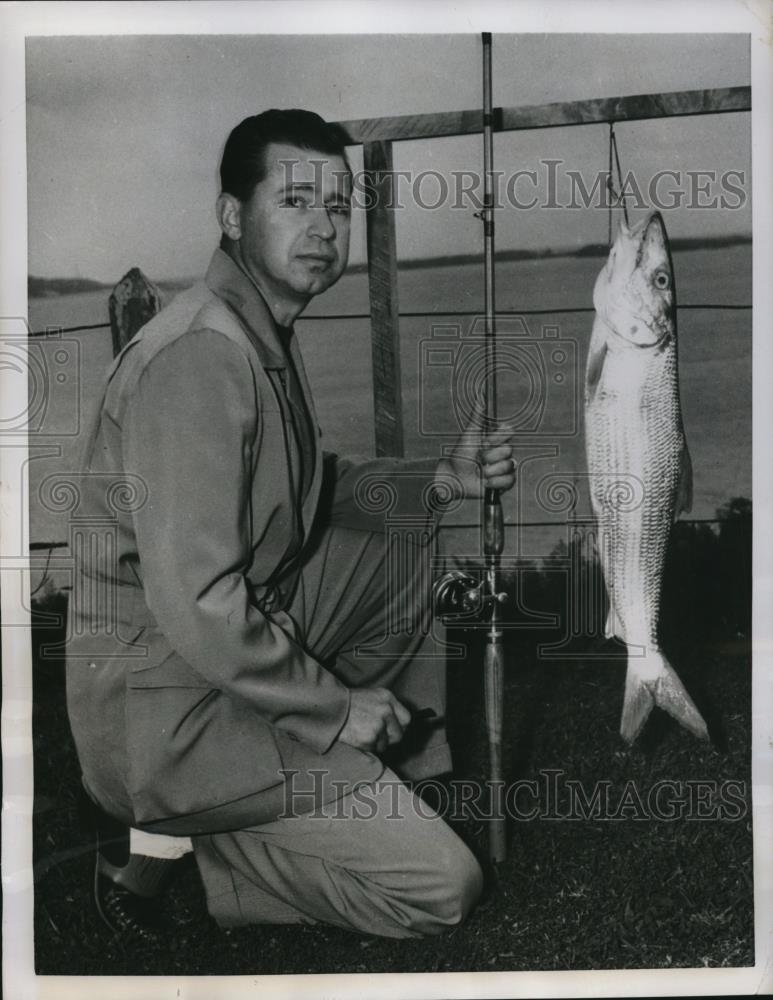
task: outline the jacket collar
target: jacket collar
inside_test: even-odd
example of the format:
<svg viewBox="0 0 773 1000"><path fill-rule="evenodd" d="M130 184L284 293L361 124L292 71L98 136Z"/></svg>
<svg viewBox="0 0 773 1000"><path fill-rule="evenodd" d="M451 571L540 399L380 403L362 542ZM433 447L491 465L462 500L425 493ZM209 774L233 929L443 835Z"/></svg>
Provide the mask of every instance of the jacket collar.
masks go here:
<svg viewBox="0 0 773 1000"><path fill-rule="evenodd" d="M254 346L264 368L283 371L287 369L287 354L282 344L280 330L264 299L251 279L226 252L219 248L214 253L205 279L206 285L234 311ZM323 463L319 440L319 432L313 399L295 334L291 330L288 345L316 439L316 446L311 485L302 506L301 518L307 534L311 529L321 488ZM285 396L285 402L279 406L290 406ZM286 394L280 393L280 400Z"/></svg>
<svg viewBox="0 0 773 1000"><path fill-rule="evenodd" d="M205 279L208 288L230 306L237 314L254 345L264 367L271 369L285 369L287 365L285 351L282 345L279 327L259 290L252 280L224 250L217 248L213 255Z"/></svg>

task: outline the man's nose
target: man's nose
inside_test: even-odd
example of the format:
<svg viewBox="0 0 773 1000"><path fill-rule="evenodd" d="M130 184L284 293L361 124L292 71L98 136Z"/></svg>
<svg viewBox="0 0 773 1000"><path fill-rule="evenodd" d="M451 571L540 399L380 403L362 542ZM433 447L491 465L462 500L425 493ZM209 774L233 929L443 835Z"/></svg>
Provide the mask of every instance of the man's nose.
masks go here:
<svg viewBox="0 0 773 1000"><path fill-rule="evenodd" d="M313 210L313 214L309 226L309 234L327 240L331 239L335 236L336 230L331 218L329 210L325 207L318 207Z"/></svg>

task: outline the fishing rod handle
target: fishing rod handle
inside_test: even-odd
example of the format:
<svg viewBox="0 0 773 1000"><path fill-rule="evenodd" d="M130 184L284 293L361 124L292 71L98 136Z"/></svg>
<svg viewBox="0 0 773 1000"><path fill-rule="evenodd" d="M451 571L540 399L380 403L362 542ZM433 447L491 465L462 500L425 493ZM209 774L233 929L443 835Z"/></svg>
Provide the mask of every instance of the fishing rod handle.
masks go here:
<svg viewBox="0 0 773 1000"><path fill-rule="evenodd" d="M486 488L484 498L483 523L483 550L485 556L499 556L504 551L504 525L503 512L499 490Z"/></svg>
<svg viewBox="0 0 773 1000"><path fill-rule="evenodd" d="M505 807L502 751L504 665L504 652L501 641L491 641L491 636L484 651L484 699L489 750L489 767L491 806L488 835L490 860L496 863L504 861L506 857L506 811Z"/></svg>

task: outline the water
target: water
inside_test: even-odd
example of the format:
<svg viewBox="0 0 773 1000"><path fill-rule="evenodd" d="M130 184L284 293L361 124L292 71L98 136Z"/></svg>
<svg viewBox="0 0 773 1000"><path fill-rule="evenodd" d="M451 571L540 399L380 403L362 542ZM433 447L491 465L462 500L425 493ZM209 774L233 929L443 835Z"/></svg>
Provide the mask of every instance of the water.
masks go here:
<svg viewBox="0 0 773 1000"><path fill-rule="evenodd" d="M578 490L577 515L587 514L580 395L592 314L525 316L525 330L506 319L500 323L500 412L519 421L518 456L522 464L518 488L505 498L505 516L512 521L549 521L553 528L508 531L508 552L534 557L546 555L560 537L566 538L567 509L546 509L545 491L564 482ZM680 310L679 349L683 414L694 467L694 517L709 517L732 496L752 496L751 311ZM453 401L474 385L480 373L480 349L474 341L475 320L454 314L482 307L482 265L475 262L404 270L399 276L400 311L434 311L435 317L401 319L402 390L406 453L409 457L440 455L440 448L454 439L457 425ZM109 329L64 335L65 343L34 342L40 360L46 359L48 395L37 394L39 429L30 458L30 541L67 540L69 514L45 504L47 476L77 469L84 427L99 400L101 382L112 360ZM372 379L368 320L300 319L296 325L328 451L365 456L373 454ZM602 262L599 258L566 258L497 263L497 307L502 311L591 306L592 286ZM748 304L751 300L751 247L743 246L677 252L674 261L679 303ZM31 329L107 322L107 293L102 291L30 301ZM367 275L356 273L347 275L308 310L315 316L368 312ZM463 529L446 532L449 547L467 555L477 551L477 532ZM465 503L448 522L476 523L478 505Z"/></svg>

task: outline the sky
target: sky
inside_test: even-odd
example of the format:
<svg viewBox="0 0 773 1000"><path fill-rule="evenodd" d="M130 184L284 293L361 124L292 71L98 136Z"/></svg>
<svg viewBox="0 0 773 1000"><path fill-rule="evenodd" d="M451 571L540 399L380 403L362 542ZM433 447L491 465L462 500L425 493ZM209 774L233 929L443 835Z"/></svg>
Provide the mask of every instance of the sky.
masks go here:
<svg viewBox="0 0 773 1000"><path fill-rule="evenodd" d="M30 37L26 45L29 272L36 275L89 277L112 283L134 264L158 281L202 274L219 236L214 214L219 154L228 132L241 118L269 107L307 107L331 120L481 108L481 46L479 33L445 35L146 35ZM493 101L503 106L664 91L748 85L751 76L747 35L585 35L493 34ZM681 172L659 190L678 189L688 201L691 183L687 171L714 171L705 200L720 194L722 173L736 171L735 187L743 189L728 209L689 207L672 210L667 219L671 237L751 232L750 115L734 114L619 124L617 137L623 172L631 170L646 199L648 184L660 169ZM548 159L558 160L559 201L568 202L567 170L579 171L587 188L608 163L608 129L605 125L500 134L495 137L494 166L510 177L516 170L536 170L536 181L524 176L514 191L522 204L545 197ZM576 246L606 239L608 213L602 208L520 209L509 204L496 213L497 250ZM409 183L405 207L397 215L398 259L482 251L482 232L471 205L454 208L450 199L432 212L417 202ZM452 170L481 170L483 145L479 136L395 143L395 167L413 172L440 171L453 191ZM351 261L364 260L364 211L354 215ZM427 205L437 201L440 183L428 175L418 195ZM361 165L360 150L351 150L354 169Z"/></svg>

